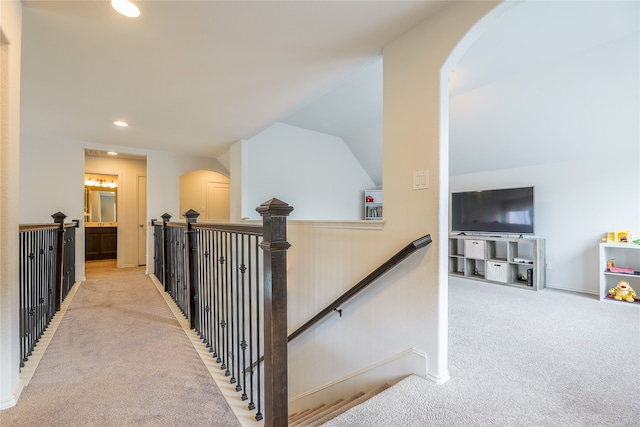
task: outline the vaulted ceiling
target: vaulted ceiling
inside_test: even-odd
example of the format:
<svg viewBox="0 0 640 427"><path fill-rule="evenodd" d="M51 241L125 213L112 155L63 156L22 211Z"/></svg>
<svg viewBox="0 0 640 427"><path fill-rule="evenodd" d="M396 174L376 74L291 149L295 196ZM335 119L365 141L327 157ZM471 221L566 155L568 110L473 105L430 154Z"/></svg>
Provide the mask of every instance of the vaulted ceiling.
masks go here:
<svg viewBox="0 0 640 427"><path fill-rule="evenodd" d="M142 16L132 20L116 13L107 1L24 1L22 53L22 130L25 137L53 140L62 139L186 153L199 156L216 157L228 150L230 144L241 139L248 139L334 88L380 57L383 47L445 5L438 1L137 1ZM113 127L114 120L128 121L127 129Z"/></svg>
<svg viewBox="0 0 640 427"><path fill-rule="evenodd" d="M231 142L250 138L277 121L342 137L376 184L382 181L382 47L446 5L444 1L138 1L142 14L135 20L118 15L106 1L23 1L22 83L21 118L23 137L54 141L65 140L177 152L214 158L226 152ZM544 63L638 32L638 3L625 1L592 2L588 1L549 2L531 1L519 6L492 26L470 49L456 67L449 87L453 96ZM126 120L131 125L125 129L113 127L114 120Z"/></svg>

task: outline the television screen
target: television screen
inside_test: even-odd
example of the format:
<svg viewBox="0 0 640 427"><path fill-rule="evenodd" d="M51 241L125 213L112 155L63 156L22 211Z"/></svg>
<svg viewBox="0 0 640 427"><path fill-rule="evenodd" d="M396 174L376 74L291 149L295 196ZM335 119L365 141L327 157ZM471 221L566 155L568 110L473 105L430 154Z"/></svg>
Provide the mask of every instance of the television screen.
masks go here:
<svg viewBox="0 0 640 427"><path fill-rule="evenodd" d="M515 188L460 192L452 193L451 202L451 232L469 232L515 234L534 234L534 187Z"/></svg>

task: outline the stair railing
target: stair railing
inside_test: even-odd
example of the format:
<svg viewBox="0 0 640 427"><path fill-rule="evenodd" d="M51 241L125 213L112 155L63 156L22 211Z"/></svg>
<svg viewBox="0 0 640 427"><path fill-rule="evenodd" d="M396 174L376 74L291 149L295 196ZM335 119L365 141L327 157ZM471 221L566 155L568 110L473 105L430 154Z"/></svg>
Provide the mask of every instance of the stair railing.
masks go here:
<svg viewBox="0 0 640 427"><path fill-rule="evenodd" d="M78 219L68 223L63 222L67 215L59 212L52 215L54 224L24 224L19 226L19 261L20 313L19 317L20 329L20 365L22 368L31 355L40 338L45 331L75 282L75 231L79 224Z"/></svg>
<svg viewBox="0 0 640 427"><path fill-rule="evenodd" d="M427 246L432 243L431 236L428 234L411 242L351 288L302 325L288 336L288 341L291 341L312 327L325 317L334 312L342 313L340 307L357 294L361 292L369 286L379 278L417 250Z"/></svg>
<svg viewBox="0 0 640 427"><path fill-rule="evenodd" d="M286 237L286 218L293 208L277 199L272 199L256 208L263 217L263 226L197 223L198 212L190 210L185 213L186 223L171 222L168 213L162 216L162 222L151 220L154 231L154 259L155 275L178 306L226 375L246 402L249 410L254 411L256 420L265 420L265 426L286 426L288 413L287 367L287 295L286 251L289 247ZM256 362L264 354L264 366Z"/></svg>
<svg viewBox="0 0 640 427"><path fill-rule="evenodd" d="M338 312L341 316L342 311L341 307L357 294L361 292L383 275L397 265L406 258L418 250L427 246L433 242L429 233L426 235L411 242L351 288L302 325L287 337L287 342L291 341L299 336L319 322L325 317L334 312ZM263 361L265 357L261 357L248 369L252 369L260 365Z"/></svg>

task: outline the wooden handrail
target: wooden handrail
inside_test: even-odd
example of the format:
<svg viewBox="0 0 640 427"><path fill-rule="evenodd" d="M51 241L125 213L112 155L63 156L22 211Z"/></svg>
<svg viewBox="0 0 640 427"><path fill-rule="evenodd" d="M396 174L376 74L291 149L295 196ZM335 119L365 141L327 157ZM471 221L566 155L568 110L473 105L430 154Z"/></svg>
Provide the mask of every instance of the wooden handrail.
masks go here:
<svg viewBox="0 0 640 427"><path fill-rule="evenodd" d="M54 223L36 223L32 224L19 224L19 232L26 232L38 230L51 229L59 229L61 225ZM79 227L79 220L73 220L73 222L67 223L64 224L64 228Z"/></svg>
<svg viewBox="0 0 640 427"><path fill-rule="evenodd" d="M377 279L390 270L418 249L425 247L432 243L431 236L428 234L413 241L398 252L346 292L335 300L312 318L288 336L288 343L297 337L320 321L321 319L330 314L347 301L370 285Z"/></svg>
<svg viewBox="0 0 640 427"><path fill-rule="evenodd" d="M263 225L236 224L203 223L202 222L194 224L194 228L207 229L218 231L231 232L235 232L244 234L248 235L263 236Z"/></svg>
<svg viewBox="0 0 640 427"><path fill-rule="evenodd" d="M240 224L220 223L206 223L198 222L193 224L193 228L198 229L208 229L227 232L236 232L250 235L263 236L263 226L261 225ZM184 222L165 222L166 226L187 228L187 224ZM163 221L151 220L151 225L163 225Z"/></svg>

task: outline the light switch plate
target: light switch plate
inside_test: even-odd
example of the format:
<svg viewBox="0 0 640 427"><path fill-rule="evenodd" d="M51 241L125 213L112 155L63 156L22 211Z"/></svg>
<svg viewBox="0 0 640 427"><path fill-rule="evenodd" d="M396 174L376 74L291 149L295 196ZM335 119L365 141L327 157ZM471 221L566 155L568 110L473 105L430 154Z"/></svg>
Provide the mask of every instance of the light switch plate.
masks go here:
<svg viewBox="0 0 640 427"><path fill-rule="evenodd" d="M413 189L415 190L428 189L429 187L429 172L427 171L418 171L413 173Z"/></svg>

